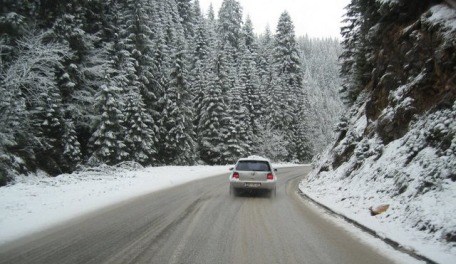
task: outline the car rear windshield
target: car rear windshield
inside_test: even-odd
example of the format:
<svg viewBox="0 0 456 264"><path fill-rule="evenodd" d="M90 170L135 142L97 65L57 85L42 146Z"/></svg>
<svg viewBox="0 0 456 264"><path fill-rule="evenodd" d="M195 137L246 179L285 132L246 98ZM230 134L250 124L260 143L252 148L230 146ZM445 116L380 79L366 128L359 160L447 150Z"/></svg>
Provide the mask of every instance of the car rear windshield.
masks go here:
<svg viewBox="0 0 456 264"><path fill-rule="evenodd" d="M270 171L270 167L268 162L266 161L251 161L245 160L247 161L238 161L236 168L236 170L241 171Z"/></svg>

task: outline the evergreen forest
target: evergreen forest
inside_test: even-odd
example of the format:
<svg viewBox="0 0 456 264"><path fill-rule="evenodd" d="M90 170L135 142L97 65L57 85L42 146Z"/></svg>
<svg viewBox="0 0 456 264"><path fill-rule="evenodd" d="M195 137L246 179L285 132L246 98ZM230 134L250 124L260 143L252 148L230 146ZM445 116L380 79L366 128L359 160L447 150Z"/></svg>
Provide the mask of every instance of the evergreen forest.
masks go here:
<svg viewBox="0 0 456 264"><path fill-rule="evenodd" d="M262 34L255 34L252 22L237 0L224 0L217 13L211 7L207 13L203 13L197 0L3 0L0 14L0 185L8 182L14 175L43 170L52 176L73 171L82 166L112 165L125 161L133 161L145 166L208 164L230 164L240 157L255 154L265 156L274 161L307 162L333 138L333 126L344 108L337 94L341 83L337 59L342 51L338 39L313 39L306 36L296 36L292 19L284 10L275 29L266 28Z"/></svg>

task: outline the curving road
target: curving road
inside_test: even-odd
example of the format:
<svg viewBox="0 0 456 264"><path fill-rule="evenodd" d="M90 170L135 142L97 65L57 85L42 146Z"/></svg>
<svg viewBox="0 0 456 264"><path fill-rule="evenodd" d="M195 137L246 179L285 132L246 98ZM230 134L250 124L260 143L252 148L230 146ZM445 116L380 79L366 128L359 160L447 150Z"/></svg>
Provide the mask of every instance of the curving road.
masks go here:
<svg viewBox="0 0 456 264"><path fill-rule="evenodd" d="M170 263L250 263L351 263L393 263L387 257L381 255L323 217L300 198L296 191L299 180L309 171L306 167L279 169L277 197L272 199L260 194L245 194L231 199L228 190L228 174L202 180L151 194L107 208L99 212L71 221L53 229L15 242L0 248L0 263L85 263L155 263L159 264Z"/></svg>

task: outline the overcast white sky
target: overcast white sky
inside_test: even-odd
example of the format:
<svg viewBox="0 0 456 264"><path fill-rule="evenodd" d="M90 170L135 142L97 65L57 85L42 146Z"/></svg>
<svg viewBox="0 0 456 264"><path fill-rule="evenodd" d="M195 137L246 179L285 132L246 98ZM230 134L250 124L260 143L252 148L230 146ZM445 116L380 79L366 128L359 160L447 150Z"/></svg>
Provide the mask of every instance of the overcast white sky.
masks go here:
<svg viewBox="0 0 456 264"><path fill-rule="evenodd" d="M268 24L273 34L275 33L278 20L282 12L287 10L292 18L295 28L295 32L297 36L308 34L311 37L321 38L322 37L340 37L340 22L344 13L344 8L351 0L238 0L243 8L244 20L248 13L254 25L255 33L262 33ZM202 9L205 14L212 2L216 16L223 0L199 0Z"/></svg>

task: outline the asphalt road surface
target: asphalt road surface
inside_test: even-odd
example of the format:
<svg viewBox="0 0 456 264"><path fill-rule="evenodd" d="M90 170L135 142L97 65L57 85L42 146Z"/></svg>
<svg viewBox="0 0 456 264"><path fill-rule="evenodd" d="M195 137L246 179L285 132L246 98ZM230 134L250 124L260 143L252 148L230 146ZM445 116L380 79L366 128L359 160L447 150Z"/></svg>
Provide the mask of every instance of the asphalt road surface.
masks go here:
<svg viewBox="0 0 456 264"><path fill-rule="evenodd" d="M234 263L248 264L259 263L347 263L351 264L362 263L392 263L392 261L350 234L334 225L327 217L323 217L297 194L297 184L309 172L307 167L279 168L278 175L277 197L271 198L264 194L247 193L233 198L229 196L228 174L197 181L173 188L149 194L74 220L52 229L0 247L0 263L73 263L155 263L159 264L172 263L193 263L197 264Z"/></svg>

